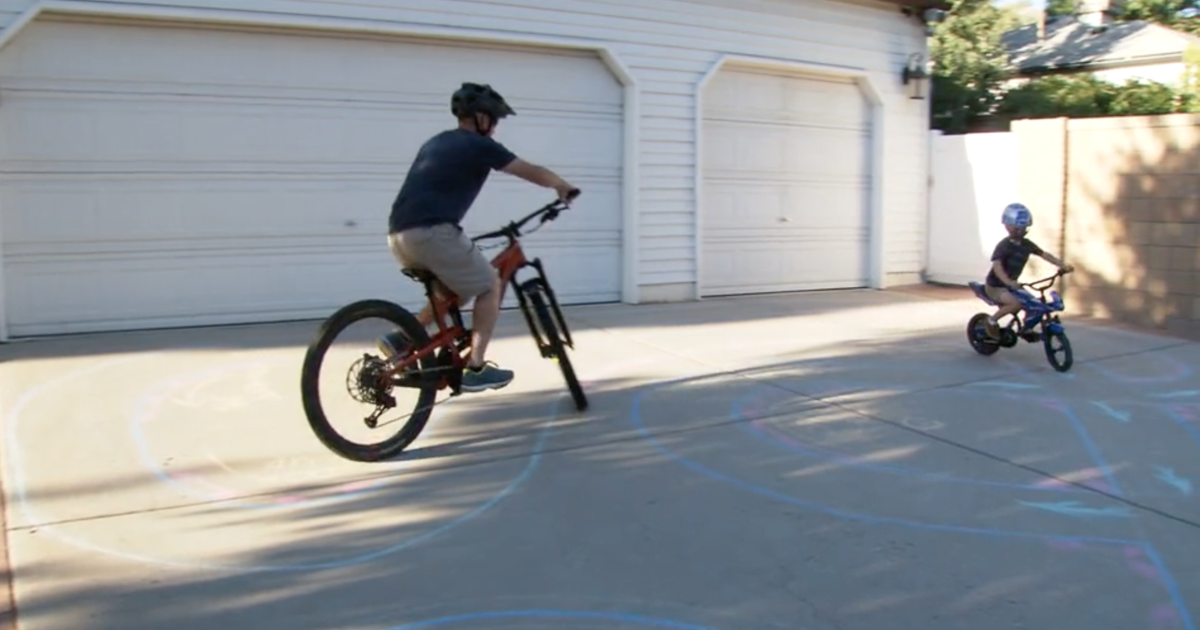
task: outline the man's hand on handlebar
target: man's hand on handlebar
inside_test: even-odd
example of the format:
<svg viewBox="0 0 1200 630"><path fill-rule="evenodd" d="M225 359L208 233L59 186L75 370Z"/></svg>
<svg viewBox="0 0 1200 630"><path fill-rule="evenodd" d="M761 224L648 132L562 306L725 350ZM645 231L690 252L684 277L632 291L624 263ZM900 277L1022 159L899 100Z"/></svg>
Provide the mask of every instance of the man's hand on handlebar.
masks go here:
<svg viewBox="0 0 1200 630"><path fill-rule="evenodd" d="M562 181L554 186L561 202L569 205L569 202L575 199L581 192L579 189L570 184L565 181Z"/></svg>

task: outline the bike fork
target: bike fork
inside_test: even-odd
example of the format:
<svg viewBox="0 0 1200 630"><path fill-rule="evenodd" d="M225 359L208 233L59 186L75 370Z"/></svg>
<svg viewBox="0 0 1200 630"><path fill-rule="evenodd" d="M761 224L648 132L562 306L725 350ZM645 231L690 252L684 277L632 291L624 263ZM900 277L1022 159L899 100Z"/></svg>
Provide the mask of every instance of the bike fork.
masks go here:
<svg viewBox="0 0 1200 630"><path fill-rule="evenodd" d="M540 286L546 295L550 309L554 317L557 326L562 334L564 343L570 348L574 349L572 337L565 318L562 313L556 295L549 282L541 261L537 257L528 263L537 270L540 282Z"/></svg>

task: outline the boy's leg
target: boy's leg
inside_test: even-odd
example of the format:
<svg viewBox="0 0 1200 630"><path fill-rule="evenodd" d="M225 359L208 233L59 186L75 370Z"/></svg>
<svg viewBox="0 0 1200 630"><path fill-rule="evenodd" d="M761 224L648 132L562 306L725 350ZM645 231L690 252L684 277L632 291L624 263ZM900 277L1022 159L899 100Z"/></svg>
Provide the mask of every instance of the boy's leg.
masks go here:
<svg viewBox="0 0 1200 630"><path fill-rule="evenodd" d="M994 287L989 285L985 287L986 294L994 301L1001 305L994 315L988 319L986 327L989 336L999 339L999 320L1006 316L1014 314L1021 310L1021 303L1015 294L1009 289L1005 287Z"/></svg>

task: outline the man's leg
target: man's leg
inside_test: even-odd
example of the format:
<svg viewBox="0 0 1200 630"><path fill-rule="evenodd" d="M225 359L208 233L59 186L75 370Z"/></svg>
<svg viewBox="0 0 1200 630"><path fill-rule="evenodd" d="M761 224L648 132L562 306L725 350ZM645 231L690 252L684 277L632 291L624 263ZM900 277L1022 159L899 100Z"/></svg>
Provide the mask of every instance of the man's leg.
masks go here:
<svg viewBox="0 0 1200 630"><path fill-rule="evenodd" d="M434 273L445 288L456 295L464 302L474 298L472 330L472 350L468 360L468 368L463 375L463 389L470 392L501 388L509 384L514 376L512 371L502 369L485 361L486 351L494 330L500 307L500 285L496 271L466 234L451 225L438 225L430 229L431 237L427 239L415 239L405 244L407 254Z"/></svg>
<svg viewBox="0 0 1200 630"><path fill-rule="evenodd" d="M494 274L495 278L492 288L476 296L473 311L472 348L468 363L470 368L479 368L484 365L487 348L493 335L496 323L498 319L500 307L501 281L498 275Z"/></svg>
<svg viewBox="0 0 1200 630"><path fill-rule="evenodd" d="M429 242L434 236L431 228L415 228L401 233L393 233L388 236L389 249L402 269L413 268L427 268L422 259L422 252L429 247L422 245ZM409 344L407 336L398 329L377 340L377 346L386 357L394 356L403 352ZM437 331L433 329L434 316L432 303L427 301L425 306L415 317L431 336ZM434 294L440 296L444 295L449 291L440 281L434 280Z"/></svg>
<svg viewBox="0 0 1200 630"><path fill-rule="evenodd" d="M423 309L415 316L419 323L429 331L434 324L434 314L432 302L427 301ZM443 297L451 293L440 281L435 280L433 290L436 297Z"/></svg>

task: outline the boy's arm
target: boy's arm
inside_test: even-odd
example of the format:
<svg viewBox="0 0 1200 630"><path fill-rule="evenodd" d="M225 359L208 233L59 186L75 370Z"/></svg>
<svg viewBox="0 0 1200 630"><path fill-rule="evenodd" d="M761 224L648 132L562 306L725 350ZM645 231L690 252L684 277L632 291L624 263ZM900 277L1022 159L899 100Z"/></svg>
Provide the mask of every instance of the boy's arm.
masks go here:
<svg viewBox="0 0 1200 630"><path fill-rule="evenodd" d="M1007 239L1002 239L994 248L991 256L993 273L998 277L1005 286L1013 287L1015 283L1007 273L1003 266L1002 261L1006 258L1010 251L1011 245Z"/></svg>
<svg viewBox="0 0 1200 630"><path fill-rule="evenodd" d="M1002 264L1000 258L995 258L992 262L992 269L996 276L1007 286L1013 288L1017 288L1015 282L1009 277Z"/></svg>
<svg viewBox="0 0 1200 630"><path fill-rule="evenodd" d="M1048 252L1040 251L1037 255L1064 271L1071 271L1074 269L1072 265L1069 265L1054 255Z"/></svg>

